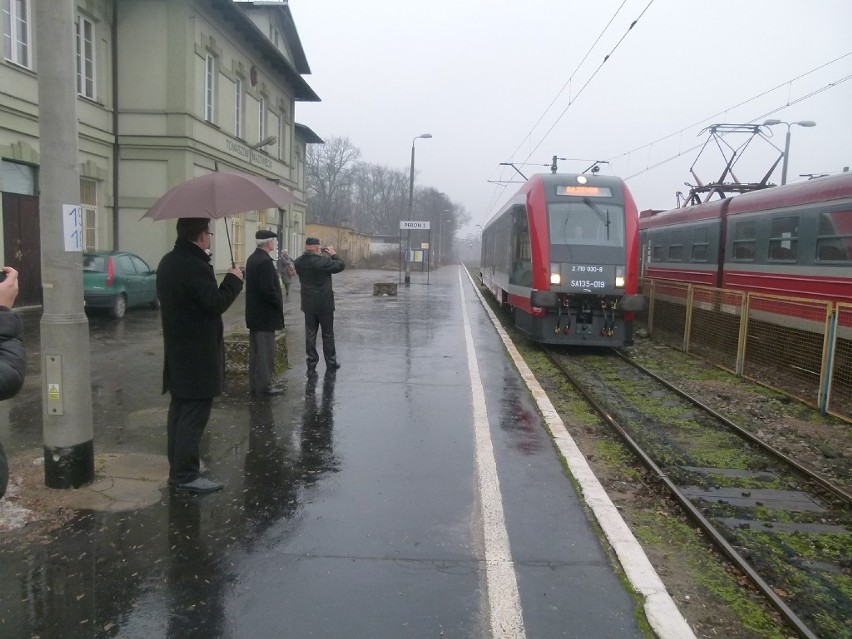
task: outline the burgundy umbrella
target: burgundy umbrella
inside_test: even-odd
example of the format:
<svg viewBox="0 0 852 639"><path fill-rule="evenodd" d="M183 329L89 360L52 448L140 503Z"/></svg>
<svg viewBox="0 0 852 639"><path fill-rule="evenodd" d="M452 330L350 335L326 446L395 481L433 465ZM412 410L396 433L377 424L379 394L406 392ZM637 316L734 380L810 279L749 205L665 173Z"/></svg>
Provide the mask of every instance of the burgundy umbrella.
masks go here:
<svg viewBox="0 0 852 639"><path fill-rule="evenodd" d="M261 177L242 173L215 172L188 180L172 188L159 198L143 217L158 220L185 218L203 218L216 219L240 213L261 209L285 207L296 200L294 196L274 182ZM226 225L229 248L232 252L230 236Z"/></svg>
<svg viewBox="0 0 852 639"><path fill-rule="evenodd" d="M294 196L273 182L264 178L247 174L222 172L217 171L185 181L166 192L148 211L143 217L158 220L184 218L204 218L217 219L231 215L261 209L285 207L296 200Z"/></svg>

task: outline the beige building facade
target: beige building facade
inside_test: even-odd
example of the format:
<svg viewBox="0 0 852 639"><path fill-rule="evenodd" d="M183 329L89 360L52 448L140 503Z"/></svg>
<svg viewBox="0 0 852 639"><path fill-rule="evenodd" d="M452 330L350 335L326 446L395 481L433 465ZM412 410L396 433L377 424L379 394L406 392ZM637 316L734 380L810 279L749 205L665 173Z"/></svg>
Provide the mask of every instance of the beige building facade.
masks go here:
<svg viewBox="0 0 852 639"><path fill-rule="evenodd" d="M295 122L297 102L320 100L302 76L311 73L287 4L279 2L234 2L230 0L76 0L75 24L76 51L55 53L69 57L69 72L77 75L76 109L78 120L80 180L86 250L131 250L154 266L175 241L174 223L140 219L152 204L172 186L211 171L238 171L273 179L297 197L288 208L254 211L214 222L214 266L218 272L230 268L231 256L240 265L254 249L254 231L263 227L280 233L282 247L298 254L303 243L305 220L304 185L305 144L323 142L312 130ZM40 256L38 228L39 99L33 0L1 0L4 19L4 55L0 68L0 207L3 262L25 272ZM30 304L39 291L30 289L24 296Z"/></svg>
<svg viewBox="0 0 852 639"><path fill-rule="evenodd" d="M357 268L369 260L371 255L370 236L358 233L349 228L308 222L305 226L305 237L317 237L323 245L329 245L334 246L349 267ZM301 253L301 248L297 254Z"/></svg>

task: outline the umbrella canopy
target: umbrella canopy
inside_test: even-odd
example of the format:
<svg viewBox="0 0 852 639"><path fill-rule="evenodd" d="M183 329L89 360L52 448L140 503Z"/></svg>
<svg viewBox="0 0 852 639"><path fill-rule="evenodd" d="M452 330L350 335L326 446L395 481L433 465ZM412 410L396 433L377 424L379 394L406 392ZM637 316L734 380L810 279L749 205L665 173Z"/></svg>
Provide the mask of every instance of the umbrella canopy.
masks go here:
<svg viewBox="0 0 852 639"><path fill-rule="evenodd" d="M158 220L182 218L203 218L216 219L236 214L260 209L284 207L295 201L294 196L273 182L264 178L247 174L222 172L216 171L184 182L167 191L151 208L143 217Z"/></svg>

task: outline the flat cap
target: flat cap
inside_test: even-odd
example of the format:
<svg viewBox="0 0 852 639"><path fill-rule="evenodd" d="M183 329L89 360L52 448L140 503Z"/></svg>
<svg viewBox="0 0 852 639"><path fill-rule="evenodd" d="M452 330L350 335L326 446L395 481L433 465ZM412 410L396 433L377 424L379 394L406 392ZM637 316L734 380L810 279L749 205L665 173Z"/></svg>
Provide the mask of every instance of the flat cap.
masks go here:
<svg viewBox="0 0 852 639"><path fill-rule="evenodd" d="M307 245L320 245L321 243L319 239L314 237L307 237L305 241L306 246Z"/></svg>
<svg viewBox="0 0 852 639"><path fill-rule="evenodd" d="M276 238L277 234L270 230L258 230L255 235L255 238L259 240L264 239L269 239Z"/></svg>

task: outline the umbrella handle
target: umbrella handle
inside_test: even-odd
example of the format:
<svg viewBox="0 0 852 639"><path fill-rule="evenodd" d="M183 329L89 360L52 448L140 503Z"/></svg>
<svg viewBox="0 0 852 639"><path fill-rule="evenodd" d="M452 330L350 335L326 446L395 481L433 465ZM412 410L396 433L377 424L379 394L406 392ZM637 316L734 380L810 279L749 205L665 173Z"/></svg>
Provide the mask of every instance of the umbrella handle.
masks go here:
<svg viewBox="0 0 852 639"><path fill-rule="evenodd" d="M233 255L233 250L230 237L228 225L227 218L223 221L225 222L226 235L229 247L230 257L231 255L232 268L236 268L236 267Z"/></svg>

